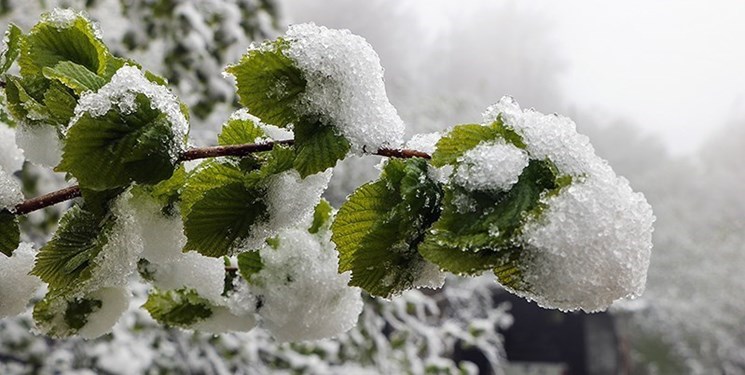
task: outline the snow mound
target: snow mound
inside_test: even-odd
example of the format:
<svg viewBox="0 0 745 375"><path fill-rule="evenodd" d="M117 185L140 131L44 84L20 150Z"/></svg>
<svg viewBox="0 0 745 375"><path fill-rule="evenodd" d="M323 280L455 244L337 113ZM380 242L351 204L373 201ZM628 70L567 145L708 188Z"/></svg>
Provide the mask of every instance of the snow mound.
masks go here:
<svg viewBox="0 0 745 375"><path fill-rule="evenodd" d="M26 159L31 162L46 167L54 167L58 165L62 158L62 144L59 138L56 126L42 125L33 126L31 125L21 125L16 132L16 143L24 152Z"/></svg>
<svg viewBox="0 0 745 375"><path fill-rule="evenodd" d="M279 244L276 249L266 246L260 250L261 259L264 266L252 279L252 289L262 303L258 311L264 325L279 342L311 340L333 337L343 333L355 326L363 305L359 289L347 285L351 277L349 273L338 274L338 257L333 245L327 235L323 236L315 236L302 229L292 229L281 232L278 238Z"/></svg>
<svg viewBox="0 0 745 375"><path fill-rule="evenodd" d="M16 145L15 141L16 135L14 130L0 123L0 169L2 169L9 173L12 173L21 169L23 165L24 159L23 151Z"/></svg>
<svg viewBox="0 0 745 375"><path fill-rule="evenodd" d="M42 285L42 281L37 277L29 274L34 265L35 254L32 244L28 243L21 243L19 247L14 251L11 257L0 254L0 294L0 319L20 314L25 311L30 300L34 296L34 292Z"/></svg>
<svg viewBox="0 0 745 375"><path fill-rule="evenodd" d="M0 209L7 208L12 208L19 202L23 201L23 197L20 186L19 181L17 180L11 175L7 173L0 167Z"/></svg>
<svg viewBox="0 0 745 375"><path fill-rule="evenodd" d="M471 191L496 190L507 191L517 182L520 175L529 162L528 154L523 150L506 142L502 138L492 142L482 143L469 150L459 158L457 168L453 176L455 183Z"/></svg>
<svg viewBox="0 0 745 375"><path fill-rule="evenodd" d="M396 110L388 100L383 79L383 72L378 55L364 38L354 35L348 30L335 30L309 23L290 26L286 36L290 47L284 52L304 74L307 84L298 112L308 116L319 117L325 123L333 125L352 145L352 152L358 153L374 151L384 147L398 147L403 143L404 125Z"/></svg>

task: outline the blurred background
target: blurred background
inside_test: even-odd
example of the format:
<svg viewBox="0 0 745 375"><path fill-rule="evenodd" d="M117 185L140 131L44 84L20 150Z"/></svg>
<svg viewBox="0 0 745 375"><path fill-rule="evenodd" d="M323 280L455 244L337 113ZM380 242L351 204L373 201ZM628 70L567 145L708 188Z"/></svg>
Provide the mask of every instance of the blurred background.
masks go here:
<svg viewBox="0 0 745 375"><path fill-rule="evenodd" d="M143 66L167 77L193 113L192 134L196 143L210 144L233 107L233 84L221 77L222 66L237 60L251 42L280 35L289 24L310 21L333 28L346 28L368 39L382 60L389 97L406 123L409 135L443 130L458 123L479 122L481 111L504 95L512 95L522 106L573 117L580 132L589 136L597 152L649 199L657 218L647 290L641 299L620 302L603 314L564 313L546 310L502 292L492 278L449 279L443 291L412 291L391 302L369 299L358 327L341 338L321 342L278 345L259 329L247 334L211 336L161 328L135 306L110 336L94 341L71 340L55 341L28 334L29 316L0 322L0 373L210 373L324 373L691 374L745 374L745 224L745 62L745 2L732 0L696 1L634 0L612 3L584 0L523 2L514 0L222 0L82 0L58 1L0 0L0 27L12 21L27 30L44 10L59 5L85 10L100 23L106 41L119 54L138 60ZM357 186L376 176L377 157L348 159L337 168L327 197L337 205ZM38 190L48 191L60 178L41 175ZM56 214L53 210L29 219L38 225ZM24 173L42 175L28 164Z"/></svg>

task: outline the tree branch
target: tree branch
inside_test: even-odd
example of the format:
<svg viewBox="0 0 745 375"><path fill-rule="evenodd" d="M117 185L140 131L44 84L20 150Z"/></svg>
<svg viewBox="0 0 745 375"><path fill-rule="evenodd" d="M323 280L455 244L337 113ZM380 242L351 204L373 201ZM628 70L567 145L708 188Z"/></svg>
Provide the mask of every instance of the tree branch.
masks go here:
<svg viewBox="0 0 745 375"><path fill-rule="evenodd" d="M188 149L179 157L179 161L186 161L225 156L245 156L255 152L270 151L275 144L290 145L294 145L294 140L283 140L281 141L253 144L201 147ZM71 186L66 188L37 197L26 200L16 205L13 211L16 215L22 215L82 196L79 186ZM382 148L371 154L388 157L399 158L420 158L431 159L429 154L419 151L407 149L392 149Z"/></svg>

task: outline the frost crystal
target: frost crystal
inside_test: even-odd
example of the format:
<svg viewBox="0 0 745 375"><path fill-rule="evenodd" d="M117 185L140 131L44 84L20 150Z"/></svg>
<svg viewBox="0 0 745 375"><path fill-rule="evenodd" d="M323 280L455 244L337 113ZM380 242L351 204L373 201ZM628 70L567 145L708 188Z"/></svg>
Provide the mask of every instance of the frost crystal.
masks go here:
<svg viewBox="0 0 745 375"><path fill-rule="evenodd" d="M529 162L528 154L523 150L500 139L493 142L480 144L465 153L458 161L458 166L453 176L455 183L472 191L495 189L505 191L517 182L520 175Z"/></svg>
<svg viewBox="0 0 745 375"><path fill-rule="evenodd" d="M21 243L19 247L14 251L11 257L0 255L0 292L0 319L17 315L26 310L28 303L33 296L35 291L42 285L42 281L37 277L29 274L34 265L35 253L31 244L27 243Z"/></svg>
<svg viewBox="0 0 745 375"><path fill-rule="evenodd" d="M148 80L140 69L134 66L125 65L119 69L109 82L96 92L85 92L80 98L74 111L74 115L69 124L74 124L83 114L87 113L94 117L100 117L106 114L114 104L123 114L129 114L136 111L135 94L143 94L150 100L152 108L164 113L168 119L176 135L176 140L183 141L189 129L188 123L182 111L178 100L174 94L166 87L159 85ZM175 151L173 155L179 155ZM183 146L179 141L178 145Z"/></svg>
<svg viewBox="0 0 745 375"><path fill-rule="evenodd" d="M0 167L0 209L12 207L23 200L23 195L22 195L19 182L15 178L8 174Z"/></svg>
<svg viewBox="0 0 745 375"><path fill-rule="evenodd" d="M57 128L49 125L39 125L35 126L27 125L23 125L18 128L16 132L16 143L24 152L26 159L31 162L46 167L54 167L58 165L62 157L62 145L58 135Z"/></svg>
<svg viewBox="0 0 745 375"><path fill-rule="evenodd" d="M364 38L354 35L348 30L333 30L310 23L291 26L286 35L289 45L286 55L293 60L303 73L307 83L306 89L298 112L313 117L319 116L323 122L333 125L352 144L352 152L373 151L383 147L399 147L403 142L404 125L396 110L389 101L385 89L383 78L383 71L378 56L370 45Z"/></svg>
<svg viewBox="0 0 745 375"><path fill-rule="evenodd" d="M22 168L24 160L23 151L19 149L15 142L15 131L12 129L0 123L0 169L2 169L9 173L12 173Z"/></svg>
<svg viewBox="0 0 745 375"><path fill-rule="evenodd" d="M278 341L289 341L312 340L336 336L352 328L356 323L363 305L359 289L347 286L350 279L350 273L338 274L338 256L326 232L324 236L315 236L300 228L283 231L278 237L279 243L277 250L267 245L259 251L264 268L252 278L252 283L257 286L252 289L264 302L258 312L263 319L263 324Z"/></svg>
<svg viewBox="0 0 745 375"><path fill-rule="evenodd" d="M76 19L83 16L71 9L67 9L55 8L50 12L43 14L40 20L58 29L63 29L71 27Z"/></svg>

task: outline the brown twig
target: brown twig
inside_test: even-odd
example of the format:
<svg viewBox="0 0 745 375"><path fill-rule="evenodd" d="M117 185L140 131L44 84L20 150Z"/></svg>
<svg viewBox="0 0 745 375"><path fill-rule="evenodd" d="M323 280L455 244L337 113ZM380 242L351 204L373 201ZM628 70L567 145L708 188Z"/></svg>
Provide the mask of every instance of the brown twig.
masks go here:
<svg viewBox="0 0 745 375"><path fill-rule="evenodd" d="M294 145L294 140L284 140L280 141L252 144L221 146L201 147L188 149L179 157L179 161L186 161L225 156L245 156L257 152L268 151L272 149L275 144L290 145ZM37 197L26 200L16 205L13 211L16 215L22 215L82 196L79 186L71 186L66 188ZM406 149L388 149L384 148L378 150L372 154L381 156L399 158L420 158L431 159L430 155L426 153L414 150Z"/></svg>

